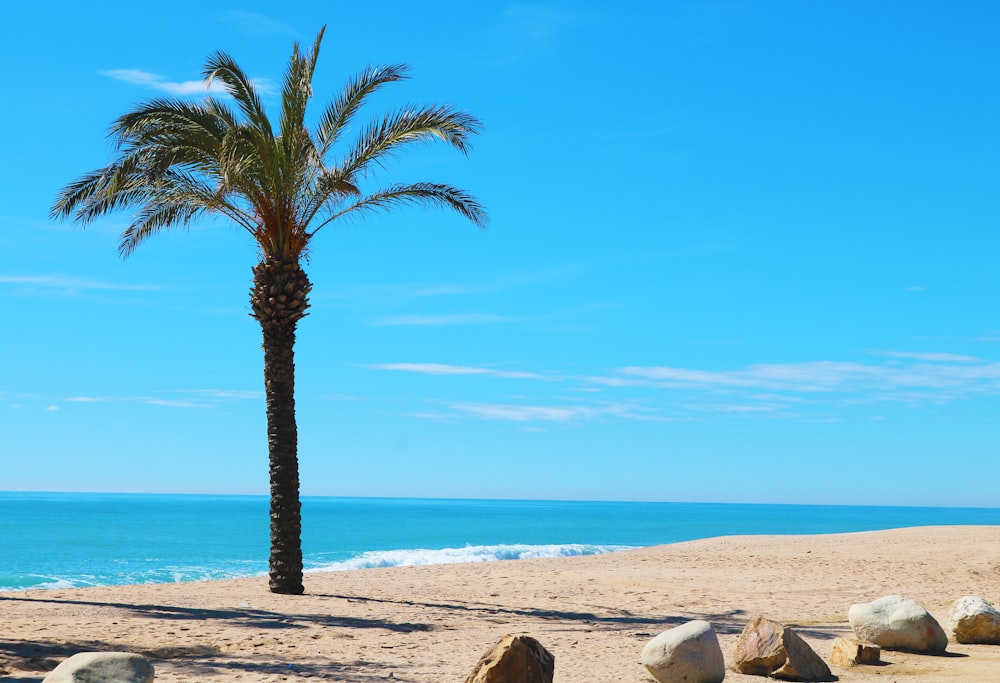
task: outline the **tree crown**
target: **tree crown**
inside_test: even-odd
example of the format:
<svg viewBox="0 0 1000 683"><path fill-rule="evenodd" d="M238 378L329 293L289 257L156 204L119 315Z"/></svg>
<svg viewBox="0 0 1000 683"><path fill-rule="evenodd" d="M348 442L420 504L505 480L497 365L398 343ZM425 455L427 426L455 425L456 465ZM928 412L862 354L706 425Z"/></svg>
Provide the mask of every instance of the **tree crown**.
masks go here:
<svg viewBox="0 0 1000 683"><path fill-rule="evenodd" d="M114 121L109 135L115 147L111 163L87 174L62 189L51 210L52 217L68 218L85 225L114 210L133 208L132 221L122 234L118 251L126 256L153 234L172 227L184 227L203 214L221 214L252 235L267 259L298 260L317 231L345 215L390 209L403 204L426 204L452 208L482 228L489 222L485 210L471 195L451 185L427 182L391 185L365 194L358 181L403 148L420 142L442 141L467 154L470 137L482 130L479 119L442 104L396 110L363 126L352 142L342 140L368 97L386 85L409 77L406 65L367 68L346 83L321 112L316 126L310 131L305 122L314 72L325 28L305 54L296 43L283 78L280 117L276 134L254 83L230 56L219 51L206 60L203 75L208 82L219 81L235 106L211 95L199 103L164 97L147 101ZM334 147L345 146L346 152L334 159Z"/></svg>

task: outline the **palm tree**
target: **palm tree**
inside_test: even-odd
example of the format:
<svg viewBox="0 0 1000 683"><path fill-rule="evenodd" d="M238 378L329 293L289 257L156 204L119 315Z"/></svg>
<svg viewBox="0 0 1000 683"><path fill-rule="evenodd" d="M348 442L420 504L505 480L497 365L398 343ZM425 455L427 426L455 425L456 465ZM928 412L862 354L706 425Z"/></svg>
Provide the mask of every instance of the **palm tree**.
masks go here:
<svg viewBox="0 0 1000 683"><path fill-rule="evenodd" d="M115 146L111 163L63 187L51 210L51 216L87 224L114 210L133 208L132 222L122 234L118 252L126 257L150 236L168 228L183 227L205 214L222 215L247 232L258 244L260 261L254 268L250 299L252 314L262 328L270 481L270 590L277 593L303 594L299 483L294 395L294 343L297 324L306 314L311 283L300 265L316 232L341 218L411 204L439 205L456 211L482 228L488 222L484 209L472 196L450 185L433 183L392 184L373 191L362 191L360 181L405 146L438 139L467 154L469 138L482 128L477 118L440 104L394 111L362 127L353 141L342 139L367 98L385 85L407 78L407 66L397 65L368 69L351 79L324 109L311 130L305 125L306 111L324 27L306 55L296 43L283 80L279 129L275 135L256 86L229 55L219 52L207 59L203 73L208 83L219 80L238 111L225 100L209 96L201 104L175 99L154 99L117 119L109 132Z"/></svg>

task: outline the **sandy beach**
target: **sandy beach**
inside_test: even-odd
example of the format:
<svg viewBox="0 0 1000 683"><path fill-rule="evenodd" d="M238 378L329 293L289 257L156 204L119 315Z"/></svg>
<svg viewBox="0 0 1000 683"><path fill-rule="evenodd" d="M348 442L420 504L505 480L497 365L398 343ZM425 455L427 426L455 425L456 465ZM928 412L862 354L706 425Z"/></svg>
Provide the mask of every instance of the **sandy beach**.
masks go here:
<svg viewBox="0 0 1000 683"><path fill-rule="evenodd" d="M157 681L275 681L313 679L359 682L392 680L419 683L463 681L484 651L506 633L533 635L556 656L556 682L653 680L638 662L643 645L658 632L692 619L708 619L717 632L729 666L733 643L748 620L758 614L792 625L825 660L835 636L851 634L846 615L850 605L894 593L915 598L944 624L950 603L963 595L977 595L992 601L1000 599L1000 527L929 527L887 531L814 536L726 537L585 557L378 569L306 575L306 596L270 595L264 578L194 583L0 593L0 681L36 681L66 657L83 650L122 650L143 653L155 663ZM1000 681L1000 646L949 644L946 657L883 652L883 666L832 669L840 681ZM763 680L729 671L726 681Z"/></svg>

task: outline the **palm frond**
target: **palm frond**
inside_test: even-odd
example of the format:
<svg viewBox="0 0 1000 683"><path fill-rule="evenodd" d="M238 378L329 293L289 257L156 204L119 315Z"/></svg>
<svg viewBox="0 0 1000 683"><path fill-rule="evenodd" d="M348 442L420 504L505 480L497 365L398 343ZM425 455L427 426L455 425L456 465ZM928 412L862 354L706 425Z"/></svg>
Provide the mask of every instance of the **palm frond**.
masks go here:
<svg viewBox="0 0 1000 683"><path fill-rule="evenodd" d="M369 96L387 84L408 78L409 67L402 64L380 67L370 67L348 81L344 88L325 109L320 118L316 132L317 148L321 156L325 157L340 138Z"/></svg>
<svg viewBox="0 0 1000 683"><path fill-rule="evenodd" d="M221 139L229 122L220 114L225 110L216 100L210 99L203 104L171 99L156 99L145 103L115 121L108 134L118 149L126 145L140 145L146 143L159 143L168 138L184 137L188 142L200 138L208 144Z"/></svg>
<svg viewBox="0 0 1000 683"><path fill-rule="evenodd" d="M268 136L273 136L272 128L261 101L257 89L241 68L227 53L217 52L207 60L202 74L210 84L215 79L222 81L227 93L235 100L238 106L250 123L262 133Z"/></svg>
<svg viewBox="0 0 1000 683"><path fill-rule="evenodd" d="M205 208L182 204L157 204L153 203L147 205L121 235L118 251L121 256L127 257L142 243L151 236L167 228L177 226L187 228L195 217L205 212Z"/></svg>
<svg viewBox="0 0 1000 683"><path fill-rule="evenodd" d="M127 208L136 212L122 237L120 252L126 256L150 236L174 226L185 227L202 214L221 214L252 235L268 257L298 258L318 230L348 214L359 215L409 204L433 205L454 210L483 228L489 220L484 209L470 194L449 185L429 183L397 184L365 195L359 181L406 146L422 142L442 141L467 154L470 137L482 129L481 121L444 104L399 110L366 125L340 161L325 161L352 125L367 98L387 84L409 77L404 64L368 69L354 77L323 111L313 132L305 124L307 107L312 96L312 81L324 33L321 29L309 50L302 52L296 44L286 69L281 96L280 135L275 136L256 87L231 57L220 51L206 60L203 73L208 80L219 79L236 105L211 96L199 103L165 97L148 101L117 119L108 132L115 149L111 162L62 188L51 209L51 216L87 224L111 212Z"/></svg>
<svg viewBox="0 0 1000 683"><path fill-rule="evenodd" d="M481 130L482 124L477 118L469 114L456 111L447 105L436 105L413 110L403 110L387 115L379 122L367 126L359 136L353 149L344 162L344 166L354 173L360 173L373 163L383 166L385 158L393 154L402 146L436 139L446 142L466 155L469 151L468 138Z"/></svg>
<svg viewBox="0 0 1000 683"><path fill-rule="evenodd" d="M312 183L311 192L305 194L298 213L300 225L309 226L315 218L325 207L332 212L348 197L357 197L361 195L361 191L348 174L342 169L323 170Z"/></svg>
<svg viewBox="0 0 1000 683"><path fill-rule="evenodd" d="M419 204L434 205L455 210L481 228L487 227L489 221L488 214L475 198L464 191L449 185L432 183L415 183L411 184L396 184L366 196L330 215L321 224L311 231L310 237L326 225L342 217L355 212L364 213L389 210L397 206Z"/></svg>
<svg viewBox="0 0 1000 683"><path fill-rule="evenodd" d="M319 31L311 51L306 55L300 54L298 44L294 44L293 53L285 73L281 97L282 105L282 114L280 128L283 140L288 141L289 137L299 133L303 129L306 107L312 96L312 79L325 27Z"/></svg>

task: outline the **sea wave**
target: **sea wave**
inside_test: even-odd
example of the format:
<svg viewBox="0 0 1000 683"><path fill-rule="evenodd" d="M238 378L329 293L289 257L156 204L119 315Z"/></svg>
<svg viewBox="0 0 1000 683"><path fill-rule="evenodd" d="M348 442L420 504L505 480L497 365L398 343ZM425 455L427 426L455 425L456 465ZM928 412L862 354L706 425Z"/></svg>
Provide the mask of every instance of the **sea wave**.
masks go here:
<svg viewBox="0 0 1000 683"><path fill-rule="evenodd" d="M83 573L67 576L53 576L36 574L8 575L0 574L0 592L20 591L40 589L44 590L82 588L101 586L154 584L189 582L242 578L266 574L266 564L261 562L247 563L230 563L225 566L167 566L155 569L141 570L124 569L100 574Z"/></svg>
<svg viewBox="0 0 1000 683"><path fill-rule="evenodd" d="M360 569L495 561L563 557L604 554L628 549L634 546L579 544L540 545L509 544L505 545L471 545L463 547L436 549L407 549L372 551L363 552L349 559L329 562L309 562L308 572L356 570Z"/></svg>
<svg viewBox="0 0 1000 683"><path fill-rule="evenodd" d="M337 560L323 554L313 554L305 558L306 572L344 571L373 568L480 562L593 555L609 553L634 547L623 545L567 544L540 545L505 544L501 545L469 545L462 547L435 549L422 548L368 551L344 558L345 553L336 553ZM82 588L91 586L154 584L241 578L266 575L266 563L262 561L230 561L208 566L167 564L153 568L140 569L115 560L115 570L98 573L84 572L66 576L58 576L37 574L5 575L0 571L0 592L48 589Z"/></svg>
<svg viewBox="0 0 1000 683"><path fill-rule="evenodd" d="M97 584L84 578L72 579L50 576L28 574L30 575L14 576L10 577L0 576L0 592L21 591L32 589L59 589L95 586Z"/></svg>

